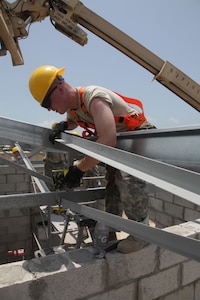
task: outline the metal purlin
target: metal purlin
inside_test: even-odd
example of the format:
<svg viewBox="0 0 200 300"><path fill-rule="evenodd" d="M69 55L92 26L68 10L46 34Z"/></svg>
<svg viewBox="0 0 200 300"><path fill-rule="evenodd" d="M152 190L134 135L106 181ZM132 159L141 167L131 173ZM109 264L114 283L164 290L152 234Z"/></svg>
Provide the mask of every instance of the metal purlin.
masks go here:
<svg viewBox="0 0 200 300"><path fill-rule="evenodd" d="M114 167L143 180L171 193L187 200L195 204L200 205L200 192L199 187L200 177L200 173L191 171L152 159L107 146L83 139L80 139L63 133L61 142L69 147L92 157L98 160Z"/></svg>
<svg viewBox="0 0 200 300"><path fill-rule="evenodd" d="M43 225L43 229L48 240L49 246L51 246L51 219L50 214L51 210L50 205L47 205L48 216L48 232L46 232L46 228L44 223L43 216L41 211L40 209L40 213ZM18 142L15 143L15 144L27 168L35 172L36 172L35 168L34 167L28 158L27 158ZM39 179L36 177L31 176L32 179L34 180L40 191L41 192L49 192L49 190L46 184L43 180ZM39 242L40 241L36 240L37 244L39 244ZM34 238L36 238L36 236L34 233Z"/></svg>
<svg viewBox="0 0 200 300"><path fill-rule="evenodd" d="M169 250L194 260L200 261L200 242L199 240L182 236L162 230L162 229L151 227L142 223L127 219L105 212L83 205L78 204L62 198L62 204L64 208L69 207L70 209L103 223L117 230L126 232L133 236L135 236L148 242ZM200 219L199 222L200 225Z"/></svg>
<svg viewBox="0 0 200 300"><path fill-rule="evenodd" d="M0 209L9 209L15 207L21 208L22 207L30 207L35 206L48 204L52 205L61 204L64 208L68 208L76 212L105 224L117 230L124 231L128 233L158 246L169 250L194 260L200 261L200 241L196 239L191 238L168 232L162 229L151 227L141 223L130 220L124 219L121 217L86 206L88 201L101 199L104 195L104 190L100 188L94 188L96 189L82 190L75 190L58 192L31 194L13 195L9 195L0 196ZM200 224L200 220L194 221Z"/></svg>

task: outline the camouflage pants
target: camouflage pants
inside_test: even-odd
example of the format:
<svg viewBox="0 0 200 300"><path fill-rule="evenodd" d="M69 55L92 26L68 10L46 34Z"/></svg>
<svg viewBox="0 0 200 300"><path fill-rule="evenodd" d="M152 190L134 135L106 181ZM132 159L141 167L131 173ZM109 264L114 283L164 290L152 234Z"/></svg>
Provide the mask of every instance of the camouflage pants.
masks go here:
<svg viewBox="0 0 200 300"><path fill-rule="evenodd" d="M45 161L44 169L45 173L46 176L51 177L52 177L52 170L67 169L68 167L67 163L64 161L62 161L58 163L54 163L49 161ZM47 183L47 187L48 187L50 191L54 191L55 190L52 185L53 184Z"/></svg>
<svg viewBox="0 0 200 300"><path fill-rule="evenodd" d="M107 182L105 199L106 203L106 211L113 214L117 215L122 216L123 210L125 213L129 220L130 219L137 221L143 221L147 217L148 211L148 195L145 189L145 182L130 175L107 165L106 172L106 178Z"/></svg>

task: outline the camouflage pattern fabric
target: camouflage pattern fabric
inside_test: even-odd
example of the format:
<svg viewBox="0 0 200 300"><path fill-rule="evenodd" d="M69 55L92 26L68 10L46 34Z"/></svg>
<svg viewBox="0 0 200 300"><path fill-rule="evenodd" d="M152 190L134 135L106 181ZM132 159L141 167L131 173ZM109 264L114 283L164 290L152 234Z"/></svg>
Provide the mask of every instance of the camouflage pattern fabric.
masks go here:
<svg viewBox="0 0 200 300"><path fill-rule="evenodd" d="M61 161L58 163L53 162L46 160L45 161L44 169L45 171L45 175L49 177L52 177L52 170L67 169L68 167L68 163L65 161ZM52 185L52 184L47 183L47 186L51 192L52 191L55 190Z"/></svg>
<svg viewBox="0 0 200 300"><path fill-rule="evenodd" d="M148 195L145 186L146 186L145 182L130 175L126 173L109 166L107 166L107 170L106 177L107 181L106 190L106 194L105 198L106 202L106 211L110 213L122 216L123 210L127 217L135 221L143 221L147 217L148 211Z"/></svg>

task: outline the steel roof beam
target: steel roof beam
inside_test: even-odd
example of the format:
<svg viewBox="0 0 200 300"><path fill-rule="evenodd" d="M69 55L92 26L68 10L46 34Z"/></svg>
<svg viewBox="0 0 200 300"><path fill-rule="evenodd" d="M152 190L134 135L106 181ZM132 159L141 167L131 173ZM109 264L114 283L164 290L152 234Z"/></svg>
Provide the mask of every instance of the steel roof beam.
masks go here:
<svg viewBox="0 0 200 300"><path fill-rule="evenodd" d="M25 208L43 206L48 205L52 206L61 204L61 198L65 198L76 203L83 204L102 199L105 197L105 190L104 186L99 188L92 188L84 190L77 189L68 191L63 191L49 192L41 193L33 194L35 193L22 194L4 195L0 196L0 210L4 209L21 208Z"/></svg>
<svg viewBox="0 0 200 300"><path fill-rule="evenodd" d="M162 229L151 227L141 223L132 220L128 220L118 216L102 211L84 205L80 205L64 199L62 199L62 204L64 208L68 207L72 210L77 212L83 215L94 219L120 231L124 231L132 235L154 244L195 260L200 261L200 241L195 239L168 232Z"/></svg>
<svg viewBox="0 0 200 300"><path fill-rule="evenodd" d="M172 193L196 204L200 205L199 185L200 179L200 174L190 171L155 160L118 149L113 148L98 144L70 134L64 134L61 136L65 139L65 143L55 143L53 146L48 139L51 130L45 128L10 120L4 118L0 118L0 125L2 128L0 136L5 137L23 142L29 143L36 146L41 145L45 148L56 150L70 151L70 148L77 151L91 156L103 162L144 180L160 188ZM198 155L199 128L190 129L190 132L187 137L187 144L189 144L190 139L194 138L192 143L196 142L195 147L189 147L191 162L197 153ZM135 132L132 136L133 140L141 134L140 144L144 144L145 137L148 133L161 138L160 144L162 144L162 138L167 144L167 139L172 139L172 137L167 137L166 133L158 130L146 130L147 133L141 132ZM178 139L182 140L183 147L185 138L184 134L184 130L180 130L181 135L174 138L170 142L174 142ZM150 145L157 143L158 139L155 138L153 143L149 143L142 147L142 149L146 148L151 154L151 149ZM166 160L172 158L172 153L166 150L164 159ZM174 149L174 156L177 151L177 145ZM172 130L173 134L176 137L176 133ZM189 156L183 150L183 154ZM179 143L179 147L181 147L181 143ZM199 162L198 156L196 160Z"/></svg>
<svg viewBox="0 0 200 300"><path fill-rule="evenodd" d="M192 170L200 172L200 152L196 149L200 149L200 124L199 126L195 126L176 128L143 130L118 134L117 138L118 142L118 148L157 160L172 164ZM6 137L11 140L20 142L35 146L39 149L43 148L48 151L59 152L64 152L68 151L70 155L78 157L80 156L80 152L76 152L66 145L55 142L53 146L49 141L50 129L45 128L34 125L0 117L0 128L1 126L0 136L2 139ZM79 137L73 137L76 138L82 139Z"/></svg>
<svg viewBox="0 0 200 300"><path fill-rule="evenodd" d="M100 161L105 163L152 184L162 189L172 193L178 196L194 203L200 206L200 192L199 187L200 177L200 173L194 172L164 163L118 149L110 147L90 141L84 139L80 139L71 135L70 136L64 133L63 133L61 138L65 139L65 144L69 147L92 157Z"/></svg>

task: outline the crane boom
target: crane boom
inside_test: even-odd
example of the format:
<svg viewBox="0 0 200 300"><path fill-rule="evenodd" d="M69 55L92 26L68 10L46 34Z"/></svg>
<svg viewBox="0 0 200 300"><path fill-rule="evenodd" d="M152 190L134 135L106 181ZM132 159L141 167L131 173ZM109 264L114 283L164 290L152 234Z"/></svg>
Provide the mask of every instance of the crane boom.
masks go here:
<svg viewBox="0 0 200 300"><path fill-rule="evenodd" d="M173 92L197 110L200 111L200 85L193 80L169 62L161 59L149 50L143 46L126 34L89 9L82 5L76 10L77 18L77 22L108 43L142 66L154 75L154 80L156 80Z"/></svg>
<svg viewBox="0 0 200 300"><path fill-rule="evenodd" d="M111 45L150 72L154 75L153 79L156 80L174 93L195 109L200 112L200 85L169 62L163 60L129 36L107 21L86 7L78 0L40 0L30 1L18 0L11 4L7 1L0 1L0 55L5 55L7 49L10 53L14 65L24 64L18 43L18 39L28 35L26 27L34 22L40 21L49 16L55 28L76 42L83 46L87 43L87 34L77 25L79 24Z"/></svg>

